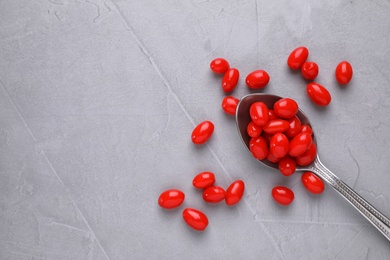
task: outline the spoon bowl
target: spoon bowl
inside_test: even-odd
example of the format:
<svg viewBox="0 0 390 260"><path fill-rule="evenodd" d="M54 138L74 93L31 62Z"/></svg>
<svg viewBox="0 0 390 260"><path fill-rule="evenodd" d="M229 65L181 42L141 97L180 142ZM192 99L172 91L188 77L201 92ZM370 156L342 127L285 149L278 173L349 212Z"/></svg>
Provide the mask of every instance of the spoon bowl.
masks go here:
<svg viewBox="0 0 390 260"><path fill-rule="evenodd" d="M244 96L239 103L237 107L236 114L236 120L239 133L242 140L248 149L249 151L249 144L251 137L247 133L247 126L251 120L249 113L250 107L254 102L262 102L266 104L268 108L272 108L274 103L283 98L278 96L269 94L264 94L258 93L260 94L252 94ZM312 128L307 116L299 109L296 115L302 123L308 125ZM260 161L268 166L273 168L278 169L278 164L270 162L266 159ZM297 166L297 170L304 170L308 168L304 167ZM314 132L312 136L313 140L317 145Z"/></svg>
<svg viewBox="0 0 390 260"><path fill-rule="evenodd" d="M375 208L352 189L333 173L323 165L318 156L318 147L315 136L314 130L307 116L299 109L296 115L300 120L302 124L307 124L313 129L313 133L312 137L317 147L317 153L316 157L312 163L306 166L297 166L296 171L311 171L327 183L333 188L345 199L351 204L372 224L390 241L390 219L388 218ZM274 103L283 98L275 95L257 93L247 95L242 98L239 103L236 110L236 121L239 134L247 149L250 151L249 144L251 138L247 133L247 125L252 121L249 114L250 106L255 102L262 102L266 104L268 108L273 108ZM258 161L274 169L278 169L278 164L270 162L266 159Z"/></svg>

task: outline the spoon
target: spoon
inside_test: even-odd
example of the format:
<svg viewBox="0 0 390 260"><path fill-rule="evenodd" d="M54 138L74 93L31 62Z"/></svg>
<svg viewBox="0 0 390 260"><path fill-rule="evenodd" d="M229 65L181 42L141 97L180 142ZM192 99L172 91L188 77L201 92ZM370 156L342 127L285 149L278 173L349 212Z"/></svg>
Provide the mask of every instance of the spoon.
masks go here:
<svg viewBox="0 0 390 260"><path fill-rule="evenodd" d="M341 195L345 199L351 204L372 224L390 241L390 219L384 215L364 199L323 165L317 154L315 160L310 164L306 166L297 166L295 171L308 171L312 172L325 181ZM249 151L249 142L251 138L247 133L247 126L251 119L249 113L250 106L255 102L264 102L269 107L273 107L273 104L281 98L281 97L274 95L257 93L255 94L250 94L243 97L238 104L236 112L236 119L238 130L242 140L248 149ZM298 116L302 124L306 124L311 126L310 122L305 114L299 109L296 115ZM278 169L278 164L270 162L265 159L260 161L273 169ZM313 140L317 145L313 130Z"/></svg>

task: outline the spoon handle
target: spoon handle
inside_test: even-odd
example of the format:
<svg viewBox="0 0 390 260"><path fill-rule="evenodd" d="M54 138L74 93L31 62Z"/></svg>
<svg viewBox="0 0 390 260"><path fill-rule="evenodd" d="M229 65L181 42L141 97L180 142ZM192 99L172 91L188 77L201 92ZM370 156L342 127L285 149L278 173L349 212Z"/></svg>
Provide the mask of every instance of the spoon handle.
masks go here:
<svg viewBox="0 0 390 260"><path fill-rule="evenodd" d="M388 218L379 211L359 195L351 188L341 180L334 174L322 164L318 157L317 157L311 170L328 183L343 197L350 203L373 225L390 241L390 219Z"/></svg>

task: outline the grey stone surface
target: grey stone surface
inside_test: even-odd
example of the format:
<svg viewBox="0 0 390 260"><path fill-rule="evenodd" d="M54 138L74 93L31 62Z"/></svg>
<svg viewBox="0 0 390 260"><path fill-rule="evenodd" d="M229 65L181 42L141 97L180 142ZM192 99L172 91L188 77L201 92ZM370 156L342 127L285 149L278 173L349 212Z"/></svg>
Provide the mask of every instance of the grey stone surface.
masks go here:
<svg viewBox="0 0 390 260"><path fill-rule="evenodd" d="M319 152L324 163L348 184L386 215L390 217L390 152L389 148L390 48L390 1L272 1L170 0L164 1L84 0L1 0L0 5L0 259L390 259L390 243L345 201L328 186L321 196L312 196L301 187L299 174L286 178L260 164L251 157L239 140L234 120L222 112L220 104L224 94L220 87L221 78L210 73L209 62L216 57L224 57L242 73L239 84L233 95L240 97L251 92L245 85L245 76L254 69L266 69L272 78L264 92L295 98L311 119L318 138ZM320 65L319 82L329 88L333 98L331 105L325 109L316 108L305 94L305 82L299 74L289 70L285 64L289 51L300 45L307 45L311 59ZM241 203L230 208L225 205L206 205L201 198L201 193L192 187L192 176L203 170L214 171L219 185L226 187L236 178L246 182L245 197ZM187 227L180 216L184 207L196 207L208 215L210 223L205 233L196 232ZM186 194L185 204L176 210L166 211L157 206L157 198L162 191L173 187L182 189ZM190 134L195 125L207 118L215 123L215 133L206 146L196 147L190 142ZM288 208L275 205L270 194L272 187L281 184L294 189L296 200ZM345 58L354 66L354 78L347 87L341 88L334 80L334 67Z"/></svg>

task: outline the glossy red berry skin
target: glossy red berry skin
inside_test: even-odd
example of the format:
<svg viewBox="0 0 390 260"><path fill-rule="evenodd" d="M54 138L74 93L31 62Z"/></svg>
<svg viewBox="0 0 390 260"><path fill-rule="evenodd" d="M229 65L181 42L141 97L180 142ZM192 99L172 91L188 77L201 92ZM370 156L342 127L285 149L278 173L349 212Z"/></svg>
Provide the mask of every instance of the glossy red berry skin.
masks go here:
<svg viewBox="0 0 390 260"><path fill-rule="evenodd" d="M294 118L288 119L289 124L289 128L285 131L286 136L290 138L292 138L298 134L302 131L302 127L301 122L297 116L292 117Z"/></svg>
<svg viewBox="0 0 390 260"><path fill-rule="evenodd" d="M262 160L266 158L268 154L268 145L266 140L261 136L259 137L250 139L249 146L251 152L253 156L254 157L259 160Z"/></svg>
<svg viewBox="0 0 390 260"><path fill-rule="evenodd" d="M246 79L246 83L249 88L254 89L261 89L265 87L269 82L270 78L267 72L263 70L255 70L247 75Z"/></svg>
<svg viewBox="0 0 390 260"><path fill-rule="evenodd" d="M270 152L269 152L266 158L269 162L276 163L280 161L282 159L279 157L277 157Z"/></svg>
<svg viewBox="0 0 390 260"><path fill-rule="evenodd" d="M290 68L294 70L297 70L302 67L302 66L307 59L309 54L309 52L307 48L303 46L302 46L293 50L290 54L288 58L287 63Z"/></svg>
<svg viewBox="0 0 390 260"><path fill-rule="evenodd" d="M352 67L350 63L346 61L341 61L337 66L335 72L336 79L339 83L343 85L348 84L351 80L353 75L353 71Z"/></svg>
<svg viewBox="0 0 390 260"><path fill-rule="evenodd" d="M239 78L239 71L235 68L231 68L227 70L222 79L222 88L224 92L228 93L234 90L238 82Z"/></svg>
<svg viewBox="0 0 390 260"><path fill-rule="evenodd" d="M263 126L263 131L267 133L272 134L280 133L286 131L289 127L289 122L285 120L281 119L276 119L269 121Z"/></svg>
<svg viewBox="0 0 390 260"><path fill-rule="evenodd" d="M308 149L311 145L313 141L312 142L312 137L310 134L306 133L301 133L297 135L291 140L289 148L289 152L288 152L290 156L295 157L304 154Z"/></svg>
<svg viewBox="0 0 390 260"><path fill-rule="evenodd" d="M187 225L196 230L201 231L205 230L208 225L208 219L206 215L202 212L196 209L192 208L185 208L182 214L184 220L187 224Z"/></svg>
<svg viewBox="0 0 390 260"><path fill-rule="evenodd" d="M276 202L277 202L282 205L286 206L292 203L294 199L294 193L289 188L282 186L277 186L272 189L272 196Z"/></svg>
<svg viewBox="0 0 390 260"><path fill-rule="evenodd" d="M325 187L325 186L322 180L317 176L311 172L304 172L301 177L301 179L302 183L306 189L310 192L314 194L320 194L324 191Z"/></svg>
<svg viewBox="0 0 390 260"><path fill-rule="evenodd" d="M278 117L287 119L291 118L295 116L298 110L298 104L293 99L287 98L283 98L274 103L273 109L275 113Z"/></svg>
<svg viewBox="0 0 390 260"><path fill-rule="evenodd" d="M224 111L226 113L230 115L235 115L236 113L236 109L239 102L240 101L236 98L232 96L227 96L223 99L222 104L222 108Z"/></svg>
<svg viewBox="0 0 390 260"><path fill-rule="evenodd" d="M277 115L275 113L273 109L268 109L268 121L274 120L275 119L279 119Z"/></svg>
<svg viewBox="0 0 390 260"><path fill-rule="evenodd" d="M196 175L193 180L193 186L197 188L202 189L206 188L214 184L215 182L215 175L211 172L209 172L205 171L207 172L202 172Z"/></svg>
<svg viewBox="0 0 390 260"><path fill-rule="evenodd" d="M269 148L270 153L276 157L281 158L287 155L287 154L289 150L289 141L287 137L282 133L275 133L277 134L273 135L270 141Z"/></svg>
<svg viewBox="0 0 390 260"><path fill-rule="evenodd" d="M286 156L280 160L278 164L279 170L284 176L289 176L291 175L295 172L296 168L296 163L294 159L288 156Z"/></svg>
<svg viewBox="0 0 390 260"><path fill-rule="evenodd" d="M245 185L243 181L241 180L237 180L230 184L229 186L226 190L225 197L225 201L227 205L232 206L236 204L241 200L245 189Z"/></svg>
<svg viewBox="0 0 390 260"><path fill-rule="evenodd" d="M314 80L318 75L319 69L318 65L314 62L306 62L302 65L301 70L301 72L303 77L308 80Z"/></svg>
<svg viewBox="0 0 390 260"><path fill-rule="evenodd" d="M312 128L308 125L302 125L301 132L306 132L310 134L311 136L313 133L313 132Z"/></svg>
<svg viewBox="0 0 390 260"><path fill-rule="evenodd" d="M300 155L295 158L297 165L302 166L306 166L313 162L315 160L317 152L317 148L315 143L313 142L310 146L306 152L301 155Z"/></svg>
<svg viewBox="0 0 390 260"><path fill-rule="evenodd" d="M218 186L210 186L203 191L203 198L206 202L213 203L217 203L225 199L225 191L222 187Z"/></svg>
<svg viewBox="0 0 390 260"><path fill-rule="evenodd" d="M250 110L250 116L253 122L257 125L262 126L267 123L267 122L269 118L269 113L268 108L266 104L262 102L255 102L251 105Z"/></svg>
<svg viewBox="0 0 390 260"><path fill-rule="evenodd" d="M259 137L262 132L262 127L257 125L252 121L248 124L247 128L247 132L250 137L254 138Z"/></svg>
<svg viewBox="0 0 390 260"><path fill-rule="evenodd" d="M193 144L202 144L209 140L209 139L212 135L214 130L214 125L212 122L208 121L203 121L203 122L196 126L193 131L191 136Z"/></svg>
<svg viewBox="0 0 390 260"><path fill-rule="evenodd" d="M172 209L177 207L180 206L183 202L185 198L185 194L181 191L177 189L170 189L161 193L159 197L158 202L159 206L166 209Z"/></svg>
<svg viewBox="0 0 390 260"><path fill-rule="evenodd" d="M226 73L226 72L230 67L228 61L223 58L217 58L213 60L212 60L210 64L210 69L215 73L222 74Z"/></svg>
<svg viewBox="0 0 390 260"><path fill-rule="evenodd" d="M307 85L306 90L308 95L312 102L319 106L327 106L330 104L331 100L331 96L328 90L320 84L315 82L311 82Z"/></svg>

